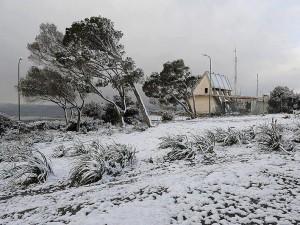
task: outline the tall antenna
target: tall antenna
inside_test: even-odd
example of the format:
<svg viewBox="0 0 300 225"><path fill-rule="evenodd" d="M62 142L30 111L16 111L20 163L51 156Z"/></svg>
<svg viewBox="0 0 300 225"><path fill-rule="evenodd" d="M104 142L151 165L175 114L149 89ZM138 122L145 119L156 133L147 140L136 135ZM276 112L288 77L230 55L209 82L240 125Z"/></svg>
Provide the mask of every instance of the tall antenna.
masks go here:
<svg viewBox="0 0 300 225"><path fill-rule="evenodd" d="M256 97L258 97L258 92L259 86L258 73L257 75L257 82L256 93Z"/></svg>
<svg viewBox="0 0 300 225"><path fill-rule="evenodd" d="M234 72L235 72L234 77L234 95L237 95L237 56L236 47L234 50L235 57L235 61Z"/></svg>

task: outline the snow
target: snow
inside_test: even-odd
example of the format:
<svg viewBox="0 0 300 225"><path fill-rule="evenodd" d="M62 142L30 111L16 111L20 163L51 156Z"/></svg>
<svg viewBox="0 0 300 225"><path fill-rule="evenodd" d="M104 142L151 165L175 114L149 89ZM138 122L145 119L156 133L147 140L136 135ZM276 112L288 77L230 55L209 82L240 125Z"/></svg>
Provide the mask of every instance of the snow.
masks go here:
<svg viewBox="0 0 300 225"><path fill-rule="evenodd" d="M159 149L160 137L178 134L200 134L209 129L235 127L241 129L268 122L274 117L282 124L292 127L296 122L296 118L283 119L283 115L268 115L266 116L250 116L215 118L209 118L161 123L142 132L125 129L112 128L112 132L107 132L107 128L102 128L98 131L85 134L69 134L53 132L54 140L49 143L37 143L33 145L51 159L54 175L49 178L46 183L31 186L24 190L11 187L6 180L0 180L0 224L47 224L56 225L60 224L85 225L107 224L115 225L194 224L300 224L300 155L298 150L293 156L279 153L269 153L260 151L257 146L235 145L230 147L216 146L217 157L214 163L204 163L201 157L191 162L184 161L164 162L162 158L169 149ZM135 147L137 152L137 164L117 177L104 179L96 183L79 187L70 187L66 185L72 163L77 157L52 158L53 150L58 146L72 147L77 139L86 145L95 140L105 144L114 143L129 144ZM8 167L7 163L1 162L0 168ZM155 162L149 163L150 157Z"/></svg>

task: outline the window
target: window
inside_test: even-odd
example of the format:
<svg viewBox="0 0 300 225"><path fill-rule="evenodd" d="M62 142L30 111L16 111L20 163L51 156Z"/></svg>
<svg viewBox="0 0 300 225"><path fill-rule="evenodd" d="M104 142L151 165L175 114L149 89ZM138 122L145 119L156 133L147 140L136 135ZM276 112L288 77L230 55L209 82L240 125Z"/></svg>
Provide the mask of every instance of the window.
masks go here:
<svg viewBox="0 0 300 225"><path fill-rule="evenodd" d="M209 93L208 92L208 88L205 88L205 94Z"/></svg>

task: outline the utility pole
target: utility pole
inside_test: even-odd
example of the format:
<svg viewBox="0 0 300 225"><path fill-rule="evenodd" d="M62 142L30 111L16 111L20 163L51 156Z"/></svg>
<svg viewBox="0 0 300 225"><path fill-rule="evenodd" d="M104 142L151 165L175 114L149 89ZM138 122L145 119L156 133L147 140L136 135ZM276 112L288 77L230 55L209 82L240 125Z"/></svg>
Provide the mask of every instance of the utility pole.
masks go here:
<svg viewBox="0 0 300 225"><path fill-rule="evenodd" d="M202 55L209 58L209 116L211 116L211 91L212 87L211 82L211 73L212 75L211 68L211 63L212 65L211 61L211 57L209 55L205 54Z"/></svg>
<svg viewBox="0 0 300 225"><path fill-rule="evenodd" d="M18 86L17 84L18 92L18 119L20 122L21 118L21 116L20 112L21 114L20 105L20 64L22 60L22 57L20 57L18 63Z"/></svg>
<svg viewBox="0 0 300 225"><path fill-rule="evenodd" d="M257 99L258 98L258 94L259 86L258 73L257 75L257 81L256 94Z"/></svg>
<svg viewBox="0 0 300 225"><path fill-rule="evenodd" d="M236 97L237 93L237 54L236 47L234 51L235 57L234 61L235 59L234 72L234 94Z"/></svg>

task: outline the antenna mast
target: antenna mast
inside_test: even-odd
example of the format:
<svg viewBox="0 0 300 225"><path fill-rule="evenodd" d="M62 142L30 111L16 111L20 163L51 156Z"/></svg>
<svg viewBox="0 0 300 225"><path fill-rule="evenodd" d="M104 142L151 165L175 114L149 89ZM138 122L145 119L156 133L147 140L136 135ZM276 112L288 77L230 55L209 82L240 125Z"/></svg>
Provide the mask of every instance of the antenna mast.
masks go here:
<svg viewBox="0 0 300 225"><path fill-rule="evenodd" d="M258 77L258 73L257 76L257 82L256 93L256 97L258 97L258 90L259 84Z"/></svg>
<svg viewBox="0 0 300 225"><path fill-rule="evenodd" d="M237 95L237 57L236 48L234 50L235 58L235 62L234 73L235 71L234 78L234 95Z"/></svg>

